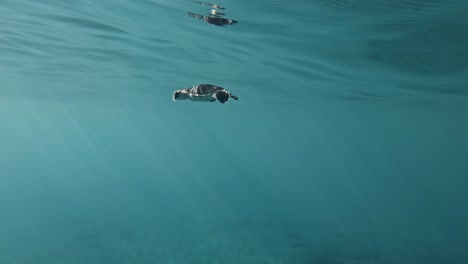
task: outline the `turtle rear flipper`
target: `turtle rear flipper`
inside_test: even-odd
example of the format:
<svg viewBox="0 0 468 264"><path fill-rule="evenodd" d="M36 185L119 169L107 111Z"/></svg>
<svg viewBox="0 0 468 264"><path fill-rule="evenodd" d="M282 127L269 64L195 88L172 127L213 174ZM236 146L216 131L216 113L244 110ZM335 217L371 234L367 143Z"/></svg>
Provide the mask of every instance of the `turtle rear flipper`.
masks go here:
<svg viewBox="0 0 468 264"><path fill-rule="evenodd" d="M225 103L229 100L229 93L224 91L223 92L219 92L215 94L216 98L219 101L224 104Z"/></svg>

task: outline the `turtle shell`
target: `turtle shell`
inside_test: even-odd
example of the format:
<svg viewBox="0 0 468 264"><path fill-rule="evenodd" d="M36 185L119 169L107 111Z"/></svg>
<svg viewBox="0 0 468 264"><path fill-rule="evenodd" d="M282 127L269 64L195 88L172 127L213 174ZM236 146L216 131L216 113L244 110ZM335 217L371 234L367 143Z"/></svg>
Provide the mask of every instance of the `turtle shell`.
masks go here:
<svg viewBox="0 0 468 264"><path fill-rule="evenodd" d="M215 93L226 90L223 88L215 85L207 84L201 84L194 86L191 90L191 94L198 96L211 96Z"/></svg>

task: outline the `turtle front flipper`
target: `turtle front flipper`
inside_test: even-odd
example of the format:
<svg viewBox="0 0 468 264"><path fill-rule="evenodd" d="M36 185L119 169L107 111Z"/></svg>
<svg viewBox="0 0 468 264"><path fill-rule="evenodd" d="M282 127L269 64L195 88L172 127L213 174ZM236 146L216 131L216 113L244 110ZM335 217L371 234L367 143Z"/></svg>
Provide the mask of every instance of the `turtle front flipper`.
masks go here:
<svg viewBox="0 0 468 264"><path fill-rule="evenodd" d="M224 91L220 92L219 92L215 94L216 99L218 99L218 101L224 104L225 103L229 100L229 93Z"/></svg>
<svg viewBox="0 0 468 264"><path fill-rule="evenodd" d="M238 100L238 97L237 96L232 94L233 93L229 93L230 97L231 97L236 100Z"/></svg>

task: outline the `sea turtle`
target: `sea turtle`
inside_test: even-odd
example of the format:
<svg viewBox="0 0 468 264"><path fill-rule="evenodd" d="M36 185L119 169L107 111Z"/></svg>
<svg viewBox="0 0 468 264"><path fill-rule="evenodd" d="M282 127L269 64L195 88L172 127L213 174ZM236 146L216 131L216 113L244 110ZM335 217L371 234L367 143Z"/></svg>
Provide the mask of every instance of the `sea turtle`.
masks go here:
<svg viewBox="0 0 468 264"><path fill-rule="evenodd" d="M173 101L180 100L184 100L188 99L193 101L212 102L217 100L222 103L226 103L229 99L231 97L236 100L238 100L238 97L234 95L230 92L223 88L222 87L210 84L199 84L189 88L174 91L173 96Z"/></svg>

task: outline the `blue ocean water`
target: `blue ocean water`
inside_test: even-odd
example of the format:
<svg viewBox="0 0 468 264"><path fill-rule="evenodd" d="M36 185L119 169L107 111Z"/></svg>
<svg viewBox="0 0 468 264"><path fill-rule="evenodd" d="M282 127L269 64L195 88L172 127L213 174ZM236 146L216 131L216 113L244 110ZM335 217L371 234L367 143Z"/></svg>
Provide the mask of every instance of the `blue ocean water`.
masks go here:
<svg viewBox="0 0 468 264"><path fill-rule="evenodd" d="M360 264L369 263L468 263L468 95L468 3L463 0L299 0L215 1L223 9L190 1L148 0L56 1L0 0L0 209L0 264L121 263L195 264L224 263ZM201 83L212 83L225 87L240 98L224 104L172 100L172 91ZM221 18L237 20L235 25L217 26L186 14L209 15L214 8Z"/></svg>

